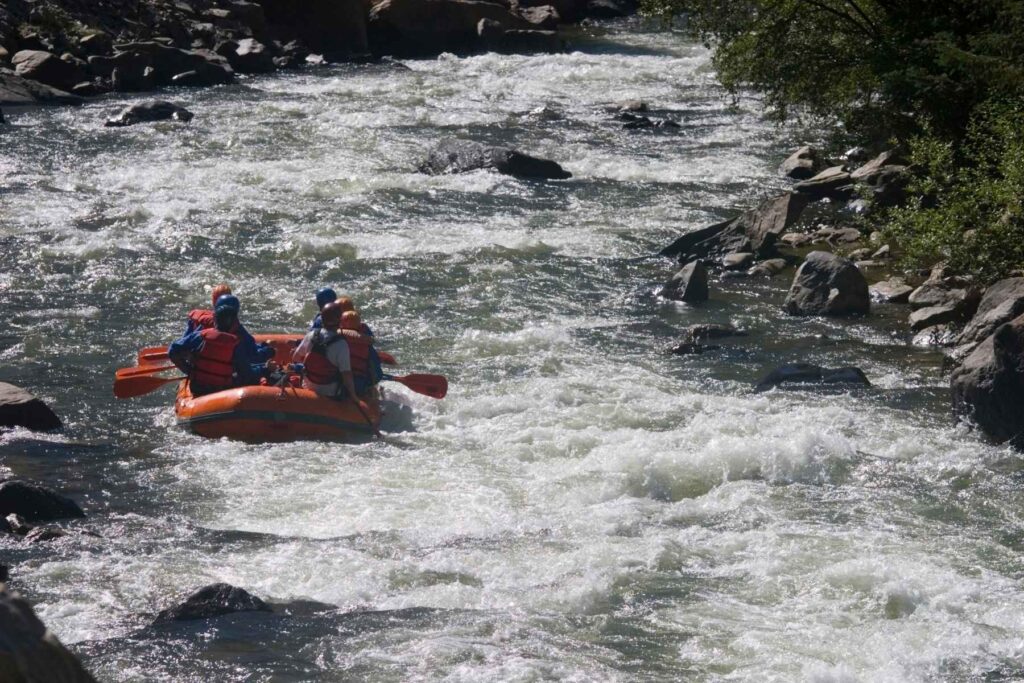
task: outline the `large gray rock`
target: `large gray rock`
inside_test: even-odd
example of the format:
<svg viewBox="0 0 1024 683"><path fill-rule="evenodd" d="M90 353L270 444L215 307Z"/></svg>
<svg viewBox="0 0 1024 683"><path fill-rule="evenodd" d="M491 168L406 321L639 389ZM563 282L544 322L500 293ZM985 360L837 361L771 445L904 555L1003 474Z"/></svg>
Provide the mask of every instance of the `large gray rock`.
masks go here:
<svg viewBox="0 0 1024 683"><path fill-rule="evenodd" d="M785 310L792 315L864 315L870 312L870 299L868 285L863 275L852 261L827 252L815 251L809 254L796 272L794 281L784 303Z"/></svg>
<svg viewBox="0 0 1024 683"><path fill-rule="evenodd" d="M17 105L80 105L84 102L83 98L41 83L24 78L7 69L0 68L0 106Z"/></svg>
<svg viewBox="0 0 1024 683"><path fill-rule="evenodd" d="M674 257L684 263L694 259L719 258L727 254L750 252L761 258L771 256L782 234L796 222L809 201L805 196L788 193L765 201L756 208L748 211L733 219L682 235L661 251L660 255Z"/></svg>
<svg viewBox="0 0 1024 683"><path fill-rule="evenodd" d="M998 327L995 332L979 344L952 374L951 381L952 401L954 412L973 421L988 437L998 443L1008 442L1018 450L1024 450L1024 315Z"/></svg>
<svg viewBox="0 0 1024 683"><path fill-rule="evenodd" d="M1024 313L1024 278L1017 277L1001 280L988 288L981 299L976 312L956 340L958 345L981 342L993 333L997 327L1016 318Z"/></svg>
<svg viewBox="0 0 1024 683"><path fill-rule="evenodd" d="M709 293L707 269L701 262L695 261L688 264L681 269L667 282L662 291L662 295L668 298L689 303L698 303L708 300Z"/></svg>
<svg viewBox="0 0 1024 683"><path fill-rule="evenodd" d="M15 68L15 73L24 78L34 80L64 91L69 91L78 83L86 79L86 74L79 66L71 62L62 60L57 56L49 52L38 50L21 50L13 55L11 63Z"/></svg>
<svg viewBox="0 0 1024 683"><path fill-rule="evenodd" d="M86 515L79 506L71 499L56 493L44 487L17 480L0 481L0 517L6 517L12 513L20 516L29 521L48 521L67 518L82 518Z"/></svg>
<svg viewBox="0 0 1024 683"><path fill-rule="evenodd" d="M232 613L250 611L272 611L266 602L242 589L225 583L216 583L205 587L194 593L179 605L161 611L154 620L155 624L179 621L205 619Z"/></svg>
<svg viewBox="0 0 1024 683"><path fill-rule="evenodd" d="M822 170L822 163L816 150L808 145L800 148L784 161L780 168L783 175L795 180L805 180L813 177Z"/></svg>
<svg viewBox="0 0 1024 683"><path fill-rule="evenodd" d="M910 320L911 328L916 332L935 325L944 324L961 325L969 319L977 309L981 298L981 290L972 284L959 281L954 278L932 278L910 294L908 301L913 311Z"/></svg>
<svg viewBox="0 0 1024 683"><path fill-rule="evenodd" d="M875 158L859 167L850 174L851 179L857 182L871 183L872 179L881 174L887 166L902 166L902 160L896 150L889 150L880 154Z"/></svg>
<svg viewBox="0 0 1024 683"><path fill-rule="evenodd" d="M388 54L400 57L433 56L445 52L464 52L476 50L478 43L478 25L484 19L496 22L503 30L531 30L533 25L504 5L480 0L378 0L369 11L368 31L372 49L376 54Z"/></svg>
<svg viewBox="0 0 1024 683"><path fill-rule="evenodd" d="M910 294L914 291L914 288L908 285L900 278L890 278L892 279L878 282L870 287L870 292L873 299L884 303L903 304L908 302Z"/></svg>
<svg viewBox="0 0 1024 683"><path fill-rule="evenodd" d="M419 166L420 172L436 175L467 172L482 169L493 169L503 174L532 179L565 179L573 176L554 161L531 156L506 147L490 147L477 142L453 139L446 139L437 145Z"/></svg>
<svg viewBox="0 0 1024 683"><path fill-rule="evenodd" d="M262 43L252 38L248 38L238 41L238 48L228 58L233 69L237 72L245 74L255 74L268 73L275 70L272 52Z"/></svg>
<svg viewBox="0 0 1024 683"><path fill-rule="evenodd" d="M147 69L151 69L151 86L171 84L176 75L193 71L208 85L228 84L234 82L234 73L226 58L209 50L183 50L152 41L143 41L116 45L118 52L112 56L92 56L88 58L88 67L91 74L102 77L111 77L116 68L127 82L136 82Z"/></svg>
<svg viewBox="0 0 1024 683"><path fill-rule="evenodd" d="M58 416L43 402L25 390L11 384L0 382L0 427L24 427L35 430L51 430L60 428L62 424Z"/></svg>
<svg viewBox="0 0 1024 683"><path fill-rule="evenodd" d="M836 166L824 170L809 179L796 183L793 189L797 192L804 194L815 199L837 196L851 184L851 175L841 166Z"/></svg>
<svg viewBox="0 0 1024 683"><path fill-rule="evenodd" d="M0 583L0 681L7 683L97 683L94 679L75 657L62 645L58 639L39 619L29 603Z"/></svg>
<svg viewBox="0 0 1024 683"><path fill-rule="evenodd" d="M870 382L862 371L855 367L846 367L835 369L827 369L816 365L804 363L796 363L778 367L759 381L755 387L755 392L762 392L777 386L783 386L789 384L810 384L833 385L842 384L862 386L870 386Z"/></svg>
<svg viewBox="0 0 1024 683"><path fill-rule="evenodd" d="M519 0L518 4L520 8L539 7L549 5L553 7L557 12L562 22L570 23L574 23L579 21L585 17L587 10L587 0Z"/></svg>
<svg viewBox="0 0 1024 683"><path fill-rule="evenodd" d="M193 114L184 108L169 102L158 100L152 100L127 107L116 117L109 119L104 125L108 127L122 127L144 122L152 122L164 120L172 120L182 122L188 122L193 118Z"/></svg>
<svg viewBox="0 0 1024 683"><path fill-rule="evenodd" d="M506 54L554 53L563 50L563 44L557 32L552 30L506 30L498 22L484 18L478 25L478 50Z"/></svg>

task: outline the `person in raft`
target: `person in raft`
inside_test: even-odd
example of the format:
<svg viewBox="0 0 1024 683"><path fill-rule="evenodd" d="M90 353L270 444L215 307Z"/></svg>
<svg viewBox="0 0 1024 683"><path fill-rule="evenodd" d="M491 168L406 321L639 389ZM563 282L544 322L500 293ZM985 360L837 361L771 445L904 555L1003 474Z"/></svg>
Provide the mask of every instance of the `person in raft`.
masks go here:
<svg viewBox="0 0 1024 683"><path fill-rule="evenodd" d="M352 373L356 392L360 396L364 396L369 392L373 390L383 377L381 362L376 350L373 345L373 337L362 331L363 325L357 312L353 310L342 313L341 320L341 334L344 338L348 346Z"/></svg>
<svg viewBox="0 0 1024 683"><path fill-rule="evenodd" d="M236 322L236 327L229 332L239 337L239 342L247 356L250 363L264 363L274 357L275 351L269 344L258 344L253 337L240 322ZM187 336L195 331L214 328L214 310L196 309L188 314L187 324L183 336ZM214 309L224 301L224 305L231 305L235 307L236 315L240 314L240 302L232 293L230 286L222 283L214 287L212 294L212 300Z"/></svg>
<svg viewBox="0 0 1024 683"><path fill-rule="evenodd" d="M232 387L257 383L264 369L262 365L250 363L237 335L230 332L238 327L237 308L222 301L231 295L225 295L220 298L214 312L214 326L197 330L173 342L168 349L168 355L173 364L188 375L191 393L196 397L224 390Z"/></svg>
<svg viewBox="0 0 1024 683"><path fill-rule="evenodd" d="M309 330L317 330L322 328L322 312L325 306L329 304L337 301L338 297L335 291L329 287L323 287L316 291L315 296L316 305L319 310L309 326Z"/></svg>
<svg viewBox="0 0 1024 683"><path fill-rule="evenodd" d="M342 316L341 308L335 302L330 302L323 307L319 316L322 328L309 331L293 354L293 363L300 363L304 371L303 386L322 396L340 400L355 399L357 395L353 379L348 341L338 331Z"/></svg>

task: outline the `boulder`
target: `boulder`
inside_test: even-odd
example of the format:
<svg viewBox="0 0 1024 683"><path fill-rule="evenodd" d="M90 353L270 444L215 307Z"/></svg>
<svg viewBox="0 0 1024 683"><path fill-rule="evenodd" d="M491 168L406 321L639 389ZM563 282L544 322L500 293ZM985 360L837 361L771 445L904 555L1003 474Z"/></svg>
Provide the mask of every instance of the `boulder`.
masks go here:
<svg viewBox="0 0 1024 683"><path fill-rule="evenodd" d="M713 339L721 339L733 337L744 337L749 336L747 332L732 325L728 324L705 323L689 326L682 331L682 337L681 341L684 343L698 343Z"/></svg>
<svg viewBox="0 0 1024 683"><path fill-rule="evenodd" d="M204 619L238 612L253 611L272 611L266 602L242 589L223 583L216 583L207 586L190 595L182 604L160 611L153 624Z"/></svg>
<svg viewBox="0 0 1024 683"><path fill-rule="evenodd" d="M83 37L79 41L79 46L84 54L88 56L109 54L113 49L113 42L110 36L106 33L100 31L91 33Z"/></svg>
<svg viewBox="0 0 1024 683"><path fill-rule="evenodd" d="M814 242L824 242L833 245L844 245L856 243L861 240L863 236L860 231L855 228L845 227L823 227L814 232Z"/></svg>
<svg viewBox="0 0 1024 683"><path fill-rule="evenodd" d="M0 106L15 105L80 105L85 101L80 97L39 82L27 79L19 76L11 70L0 68Z"/></svg>
<svg viewBox="0 0 1024 683"><path fill-rule="evenodd" d="M870 386L870 382L862 371L855 367L846 367L835 369L827 369L816 365L805 363L795 363L781 366L772 371L758 382L755 387L755 392L762 392L777 386L783 386L789 384L817 384L830 385L843 384L863 386Z"/></svg>
<svg viewBox="0 0 1024 683"><path fill-rule="evenodd" d="M587 0L519 0L518 4L520 8L525 8L543 6L551 6L556 10L562 22L571 23L578 22L586 16L587 8Z"/></svg>
<svg viewBox="0 0 1024 683"><path fill-rule="evenodd" d="M948 324L937 324L923 329L915 334L911 341L912 346L925 347L948 347L954 344L956 336L956 331L954 327Z"/></svg>
<svg viewBox="0 0 1024 683"><path fill-rule="evenodd" d="M781 173L787 177L796 180L806 180L812 178L822 170L822 163L816 150L808 145L800 148L784 161L780 168Z"/></svg>
<svg viewBox="0 0 1024 683"><path fill-rule="evenodd" d="M6 586L0 584L0 680L15 683L97 683L94 679L75 657L66 649L52 632L39 620L30 604L18 595L9 591Z"/></svg>
<svg viewBox="0 0 1024 683"><path fill-rule="evenodd" d="M12 513L20 515L29 521L48 521L65 518L83 518L85 514L73 500L44 487L17 480L8 480L0 483L0 516L5 517Z"/></svg>
<svg viewBox="0 0 1024 683"><path fill-rule="evenodd" d="M599 19L611 19L627 17L637 13L639 6L638 0L588 0L587 5L587 16Z"/></svg>
<svg viewBox="0 0 1024 683"><path fill-rule="evenodd" d="M253 38L247 38L239 41L235 52L227 57L233 69L237 72L247 74L269 73L275 70L272 52L262 43Z"/></svg>
<svg viewBox="0 0 1024 683"><path fill-rule="evenodd" d="M876 174L867 179L867 183L871 190L871 197L874 204L880 207L891 207L899 205L905 202L907 198L907 187L910 180L910 176L907 166L885 166Z"/></svg>
<svg viewBox="0 0 1024 683"><path fill-rule="evenodd" d="M890 278L892 279L878 282L870 287L870 292L872 299L884 303L902 304L907 303L910 295L915 290L899 278Z"/></svg>
<svg viewBox="0 0 1024 683"><path fill-rule="evenodd" d="M6 526L6 530L15 535L24 536L28 534L34 527L27 522L23 516L15 513L10 513L3 519Z"/></svg>
<svg viewBox="0 0 1024 683"><path fill-rule="evenodd" d="M46 431L60 428L62 424L58 416L42 401L23 389L11 384L0 382L0 427L23 427L34 430Z"/></svg>
<svg viewBox="0 0 1024 683"><path fill-rule="evenodd" d="M403 57L434 56L444 52L470 52L477 48L479 23L485 19L495 22L504 30L530 30L534 26L504 5L480 0L377 0L369 12L368 33L373 53Z"/></svg>
<svg viewBox="0 0 1024 683"><path fill-rule="evenodd" d="M882 173L885 167L898 165L902 166L902 161L896 149L883 152L873 159L859 167L850 174L850 178L856 182L861 182L870 183L873 178Z"/></svg>
<svg viewBox="0 0 1024 683"><path fill-rule="evenodd" d="M678 271L663 287L662 295L668 298L689 303L698 303L708 300L709 294L707 269L701 262L695 261L688 264Z"/></svg>
<svg viewBox="0 0 1024 683"><path fill-rule="evenodd" d="M798 220L808 201L804 196L788 193L763 202L756 208L745 212L736 218L681 236L659 253L664 256L675 257L681 262L702 258L720 257L732 253L751 252L760 257L769 256L774 253L776 243L783 233Z"/></svg>
<svg viewBox="0 0 1024 683"><path fill-rule="evenodd" d="M811 178L796 183L793 188L797 192L814 199L844 196L850 193L846 190L851 184L851 175L841 166L835 166L824 170Z"/></svg>
<svg viewBox="0 0 1024 683"><path fill-rule="evenodd" d="M952 373L951 382L952 401L954 413L972 421L990 438L998 443L1008 442L1017 450L1024 450L1024 315L999 326L996 331L977 346Z"/></svg>
<svg viewBox="0 0 1024 683"><path fill-rule="evenodd" d="M45 542L68 536L67 532L60 528L55 526L46 526L44 527L38 527L34 528L25 535L25 541L29 543Z"/></svg>
<svg viewBox="0 0 1024 683"><path fill-rule="evenodd" d="M754 261L754 254L749 252L740 252L738 253L728 254L721 258L721 264L724 270L744 270L749 268Z"/></svg>
<svg viewBox="0 0 1024 683"><path fill-rule="evenodd" d="M800 248L808 245L812 243L814 238L810 235L803 233L794 233L790 232L781 236L779 242L785 246L793 248Z"/></svg>
<svg viewBox="0 0 1024 683"><path fill-rule="evenodd" d="M63 60L50 52L35 50L21 50L13 55L11 62L15 69L15 73L24 78L37 81L64 91L69 91L78 83L86 79L86 74L83 69L73 62Z"/></svg>
<svg viewBox="0 0 1024 683"><path fill-rule="evenodd" d="M311 52L322 55L331 60L339 60L370 53L371 49L368 37L368 19L367 4L365 0L259 0L271 32L280 42L299 41Z"/></svg>
<svg viewBox="0 0 1024 683"><path fill-rule="evenodd" d="M858 268L849 260L827 252L815 251L808 255L797 271L791 288L784 303L784 310L793 315L864 315L870 311L870 300L867 282Z"/></svg>
<svg viewBox="0 0 1024 683"><path fill-rule="evenodd" d="M228 84L234 81L234 74L227 60L222 56L207 50L183 50L154 41L143 41L116 45L118 52L111 57L91 56L88 60L89 71L94 75L102 77L112 76L115 69L119 69L126 83L133 79L137 80L147 67L152 69L151 77L155 85L169 85L175 75L195 70L209 85Z"/></svg>
<svg viewBox="0 0 1024 683"><path fill-rule="evenodd" d="M627 130L656 129L678 129L682 127L676 122L670 119L664 118L653 118L624 111L616 115L615 119L623 122L623 128Z"/></svg>
<svg viewBox="0 0 1024 683"><path fill-rule="evenodd" d="M183 122L192 121L193 114L184 108L169 102L158 100L152 100L127 107L116 117L108 120L104 125L108 127L120 127L132 125L143 122L151 122L165 120L171 120Z"/></svg>
<svg viewBox="0 0 1024 683"><path fill-rule="evenodd" d="M967 321L977 310L981 297L981 290L974 285L951 278L944 279L931 279L912 292L908 298L908 302L913 310L910 321L911 327L915 332L934 325L945 324L960 325Z"/></svg>
<svg viewBox="0 0 1024 683"><path fill-rule="evenodd" d="M156 87L155 70L150 66L145 66L140 68L136 65L115 67L111 74L111 81L114 90L118 92L141 92L151 90Z"/></svg>
<svg viewBox="0 0 1024 683"><path fill-rule="evenodd" d="M773 277L781 273L789 266L789 262L781 258L768 259L757 264L750 268L747 272L748 275L754 277Z"/></svg>
<svg viewBox="0 0 1024 683"><path fill-rule="evenodd" d="M552 5L545 5L541 6L520 8L519 13L524 19L538 29L543 30L556 30L559 23L561 23L561 18L557 10Z"/></svg>
<svg viewBox="0 0 1024 683"><path fill-rule="evenodd" d="M981 299L976 311L956 340L957 345L979 343L992 334L999 326L1024 314L1024 277L1015 277L998 281L987 289Z"/></svg>
<svg viewBox="0 0 1024 683"><path fill-rule="evenodd" d="M563 179L570 178L571 174L554 161L538 158L504 147L491 147L476 142L449 138L444 140L433 149L419 167L420 172L435 175L466 172L481 169L494 169L501 173L518 177L533 179Z"/></svg>

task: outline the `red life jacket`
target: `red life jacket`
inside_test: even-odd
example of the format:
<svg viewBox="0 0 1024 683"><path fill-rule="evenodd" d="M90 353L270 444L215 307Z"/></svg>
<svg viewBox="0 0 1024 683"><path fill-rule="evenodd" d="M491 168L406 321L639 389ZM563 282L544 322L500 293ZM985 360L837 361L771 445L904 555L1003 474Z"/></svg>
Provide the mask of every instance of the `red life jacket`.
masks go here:
<svg viewBox="0 0 1024 683"><path fill-rule="evenodd" d="M370 361L372 338L353 330L342 330L345 339L348 344L352 371L355 377L363 377L369 379L371 375L370 368Z"/></svg>
<svg viewBox="0 0 1024 683"><path fill-rule="evenodd" d="M215 326L214 312L210 310L197 309L192 311L188 315L188 319L192 326L192 331L197 331L203 329L213 329Z"/></svg>
<svg viewBox="0 0 1024 683"><path fill-rule="evenodd" d="M205 387L218 388L226 388L233 385L233 355L239 340L235 335L208 328L202 330L200 334L205 342L193 358L193 371L191 375L191 380Z"/></svg>
<svg viewBox="0 0 1024 683"><path fill-rule="evenodd" d="M327 358L327 350L330 345L343 340L342 336L337 336L326 342L324 340L325 334L322 329L314 332L312 347L303 360L306 378L311 382L318 385L328 385L341 380L339 369Z"/></svg>

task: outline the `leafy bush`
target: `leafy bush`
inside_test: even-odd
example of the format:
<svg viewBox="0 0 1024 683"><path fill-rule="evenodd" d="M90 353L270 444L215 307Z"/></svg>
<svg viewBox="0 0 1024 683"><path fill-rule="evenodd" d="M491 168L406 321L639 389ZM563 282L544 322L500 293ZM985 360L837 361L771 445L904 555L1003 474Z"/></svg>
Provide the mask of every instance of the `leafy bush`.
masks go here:
<svg viewBox="0 0 1024 683"><path fill-rule="evenodd" d="M1024 268L1024 106L1024 100L981 106L969 123L965 139L959 145L932 135L917 136L910 141L911 160L915 173L908 190L919 198L918 203L881 214L879 228L901 247L904 265L912 267L928 266L943 262L958 272L975 275L981 282L990 282L1008 275L1012 271Z"/></svg>

